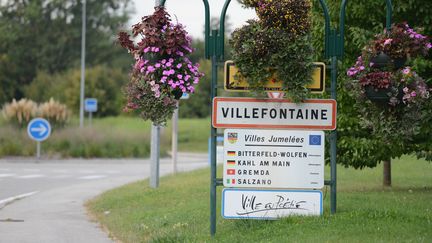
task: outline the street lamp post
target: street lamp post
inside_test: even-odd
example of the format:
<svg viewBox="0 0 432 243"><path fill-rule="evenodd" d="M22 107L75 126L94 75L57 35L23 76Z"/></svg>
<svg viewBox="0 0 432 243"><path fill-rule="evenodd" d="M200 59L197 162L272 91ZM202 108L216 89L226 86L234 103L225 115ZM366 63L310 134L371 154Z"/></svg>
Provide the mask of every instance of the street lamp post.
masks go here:
<svg viewBox="0 0 432 243"><path fill-rule="evenodd" d="M84 122L84 102L85 72L85 52L86 32L86 0L82 0L82 33L81 54L81 72L80 93L80 128L83 128Z"/></svg>

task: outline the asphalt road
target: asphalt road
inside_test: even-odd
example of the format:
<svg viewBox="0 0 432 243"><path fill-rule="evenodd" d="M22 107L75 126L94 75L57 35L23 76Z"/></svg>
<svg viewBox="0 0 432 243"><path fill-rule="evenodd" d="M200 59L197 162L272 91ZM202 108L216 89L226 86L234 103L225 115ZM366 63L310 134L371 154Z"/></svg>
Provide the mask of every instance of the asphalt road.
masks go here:
<svg viewBox="0 0 432 243"><path fill-rule="evenodd" d="M114 242L108 236L108 234L100 229L97 223L90 221L83 205L86 201L109 189L135 181L148 178L150 174L150 160L143 160L59 160L37 161L30 159L19 160L15 159L1 159L0 164L0 243L30 243L90 242L94 243L101 242ZM207 154L179 154L178 171L187 171L208 166ZM164 175L172 172L171 159L161 159L160 174Z"/></svg>

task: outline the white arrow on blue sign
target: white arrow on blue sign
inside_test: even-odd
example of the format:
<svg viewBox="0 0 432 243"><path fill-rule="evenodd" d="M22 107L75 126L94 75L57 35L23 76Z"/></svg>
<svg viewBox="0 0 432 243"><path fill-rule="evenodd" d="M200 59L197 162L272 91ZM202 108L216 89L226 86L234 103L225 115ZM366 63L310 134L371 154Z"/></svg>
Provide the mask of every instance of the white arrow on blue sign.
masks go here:
<svg viewBox="0 0 432 243"><path fill-rule="evenodd" d="M36 118L31 120L27 127L27 132L30 138L36 141L43 141L47 139L50 135L51 131L51 127L49 122L46 120L42 118Z"/></svg>

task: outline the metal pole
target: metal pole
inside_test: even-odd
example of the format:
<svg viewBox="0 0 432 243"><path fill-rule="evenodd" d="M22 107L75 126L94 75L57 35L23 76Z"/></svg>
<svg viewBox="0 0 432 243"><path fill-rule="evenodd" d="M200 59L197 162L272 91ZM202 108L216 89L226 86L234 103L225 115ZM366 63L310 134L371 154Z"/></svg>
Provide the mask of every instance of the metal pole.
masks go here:
<svg viewBox="0 0 432 243"><path fill-rule="evenodd" d="M37 141L37 159L40 159L41 149L41 145L40 141Z"/></svg>
<svg viewBox="0 0 432 243"><path fill-rule="evenodd" d="M151 169L150 186L153 188L157 188L159 185L159 158L160 148L159 144L160 132L160 126L155 126L153 123L151 133L151 166L150 171Z"/></svg>
<svg viewBox="0 0 432 243"><path fill-rule="evenodd" d="M152 123L151 138L151 163L150 167L151 172L150 181L150 187L155 188L159 187L159 166L160 144L160 127L153 124ZM159 0L155 0L155 6L159 6L161 4Z"/></svg>
<svg viewBox="0 0 432 243"><path fill-rule="evenodd" d="M172 120L172 159L173 173L176 174L177 172L177 160L178 140L178 130L179 106L179 102L177 102L177 109L175 109Z"/></svg>
<svg viewBox="0 0 432 243"><path fill-rule="evenodd" d="M211 236L214 236L216 232L216 199L217 201L216 194L217 181L216 154L216 147L217 129L211 125L211 170L210 193L210 230ZM213 99L217 94L217 55L215 51L212 56L212 68L211 91L211 103ZM212 37L213 43L212 43L214 50L216 50L217 46L217 42L218 30L212 30ZM211 114L212 112L213 106L211 106Z"/></svg>
<svg viewBox="0 0 432 243"><path fill-rule="evenodd" d="M337 204L336 203L337 197L336 193L337 193L336 189L337 183L337 166L336 162L337 150L337 130L335 130L331 132L330 143L330 149L331 177L331 213L334 214L336 213L336 208ZM333 55L331 62L332 69L331 74L331 98L335 100L337 99L337 57Z"/></svg>
<svg viewBox="0 0 432 243"><path fill-rule="evenodd" d="M89 127L93 126L92 125L92 112L89 112Z"/></svg>
<svg viewBox="0 0 432 243"><path fill-rule="evenodd" d="M85 52L86 32L86 0L82 0L82 5L83 3L82 10L82 33L81 54L81 74L80 95L80 128L83 128L84 122L84 100L85 72Z"/></svg>

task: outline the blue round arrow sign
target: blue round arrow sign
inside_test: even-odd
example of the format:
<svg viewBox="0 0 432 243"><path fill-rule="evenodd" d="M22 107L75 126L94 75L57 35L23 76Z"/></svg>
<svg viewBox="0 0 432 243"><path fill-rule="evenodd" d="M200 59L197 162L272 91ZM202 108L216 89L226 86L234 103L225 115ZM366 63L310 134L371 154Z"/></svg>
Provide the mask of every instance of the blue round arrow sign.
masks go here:
<svg viewBox="0 0 432 243"><path fill-rule="evenodd" d="M36 119L32 119L28 125L27 130L27 132L30 138L37 141L43 141L47 139L50 135L51 131L51 127L49 122L46 120L42 118L34 118Z"/></svg>

